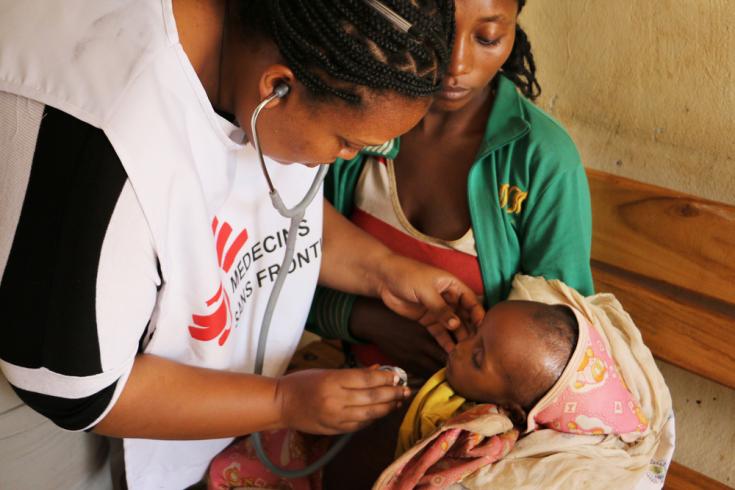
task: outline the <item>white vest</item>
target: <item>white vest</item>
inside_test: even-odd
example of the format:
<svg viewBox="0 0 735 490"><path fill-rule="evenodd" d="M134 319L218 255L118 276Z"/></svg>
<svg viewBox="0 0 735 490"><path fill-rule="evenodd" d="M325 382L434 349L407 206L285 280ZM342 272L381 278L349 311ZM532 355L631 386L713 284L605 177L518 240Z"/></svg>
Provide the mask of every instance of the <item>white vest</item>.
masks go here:
<svg viewBox="0 0 735 490"><path fill-rule="evenodd" d="M215 114L178 40L170 0L0 0L0 91L13 93L56 107L104 131L121 160L148 223L164 281L151 320L152 334L144 352L198 366L252 373L262 315L285 248L284 230L289 224L271 206L253 147L241 144L243 132ZM320 194L308 210L300 229L295 258L273 320L266 352L265 375L282 375L298 343L316 284L321 256L322 199ZM178 442L125 440L126 469L130 488L182 488L200 479L209 461L230 439L212 441ZM316 171L299 165L284 166L268 161L274 180L287 205L294 205L306 191ZM112 369L100 378L101 388L126 374Z"/></svg>

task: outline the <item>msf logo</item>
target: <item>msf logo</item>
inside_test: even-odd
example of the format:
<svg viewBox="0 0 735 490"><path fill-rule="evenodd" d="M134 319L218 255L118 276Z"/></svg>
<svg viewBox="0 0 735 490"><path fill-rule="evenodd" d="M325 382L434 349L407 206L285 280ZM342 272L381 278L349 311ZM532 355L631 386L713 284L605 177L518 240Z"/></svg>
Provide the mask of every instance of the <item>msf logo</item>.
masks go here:
<svg viewBox="0 0 735 490"><path fill-rule="evenodd" d="M218 290L206 302L206 314L192 314L192 323L189 327L189 332L193 339L207 342L217 338L220 346L224 345L229 336L233 324L229 297L221 281ZM233 233L232 227L225 221L220 227L216 216L212 223L212 229L215 239L218 264L225 273L229 273L238 254L249 238L245 228L231 240Z"/></svg>

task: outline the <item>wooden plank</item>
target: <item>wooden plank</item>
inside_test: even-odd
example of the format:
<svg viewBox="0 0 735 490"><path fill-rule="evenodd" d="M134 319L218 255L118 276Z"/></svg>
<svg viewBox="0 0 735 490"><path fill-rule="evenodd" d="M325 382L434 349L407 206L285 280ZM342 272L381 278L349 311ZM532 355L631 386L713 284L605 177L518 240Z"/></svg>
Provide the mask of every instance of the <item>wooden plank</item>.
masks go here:
<svg viewBox="0 0 735 490"><path fill-rule="evenodd" d="M735 305L735 207L702 199L593 170L588 170L593 212L593 259L625 269L656 280L698 292Z"/></svg>
<svg viewBox="0 0 735 490"><path fill-rule="evenodd" d="M629 313L642 333L644 341L656 357L734 389L735 387L735 352L732 348L735 343L735 306L712 300L682 289L661 283L593 261L593 273L597 291L613 293Z"/></svg>
<svg viewBox="0 0 735 490"><path fill-rule="evenodd" d="M664 490L725 490L732 488L675 462L672 462L668 470L664 486Z"/></svg>

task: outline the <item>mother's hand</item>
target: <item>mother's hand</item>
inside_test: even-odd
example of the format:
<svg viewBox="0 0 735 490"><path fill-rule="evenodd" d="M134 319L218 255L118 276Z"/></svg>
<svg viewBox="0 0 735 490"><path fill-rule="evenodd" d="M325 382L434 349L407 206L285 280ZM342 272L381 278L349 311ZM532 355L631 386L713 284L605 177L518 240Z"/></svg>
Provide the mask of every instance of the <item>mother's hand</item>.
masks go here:
<svg viewBox="0 0 735 490"><path fill-rule="evenodd" d="M359 297L353 306L350 318L350 332L353 337L363 340L378 347L382 353L408 372L421 378L427 379L446 364L447 354L423 325L398 315L390 310L378 299Z"/></svg>

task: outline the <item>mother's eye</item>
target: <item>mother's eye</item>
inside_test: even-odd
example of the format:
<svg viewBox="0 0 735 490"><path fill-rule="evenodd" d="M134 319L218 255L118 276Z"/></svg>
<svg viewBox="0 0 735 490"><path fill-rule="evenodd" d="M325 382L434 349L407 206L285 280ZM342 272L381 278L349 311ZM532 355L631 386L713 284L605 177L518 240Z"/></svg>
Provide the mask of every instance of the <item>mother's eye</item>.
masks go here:
<svg viewBox="0 0 735 490"><path fill-rule="evenodd" d="M353 143L352 143L344 138L340 138L340 143L342 147L348 149L353 150L360 151L364 148L362 147L364 146Z"/></svg>
<svg viewBox="0 0 735 490"><path fill-rule="evenodd" d="M490 39L480 36L476 36L476 38L477 42L481 45L490 47L495 46L497 46L500 42L501 38Z"/></svg>

